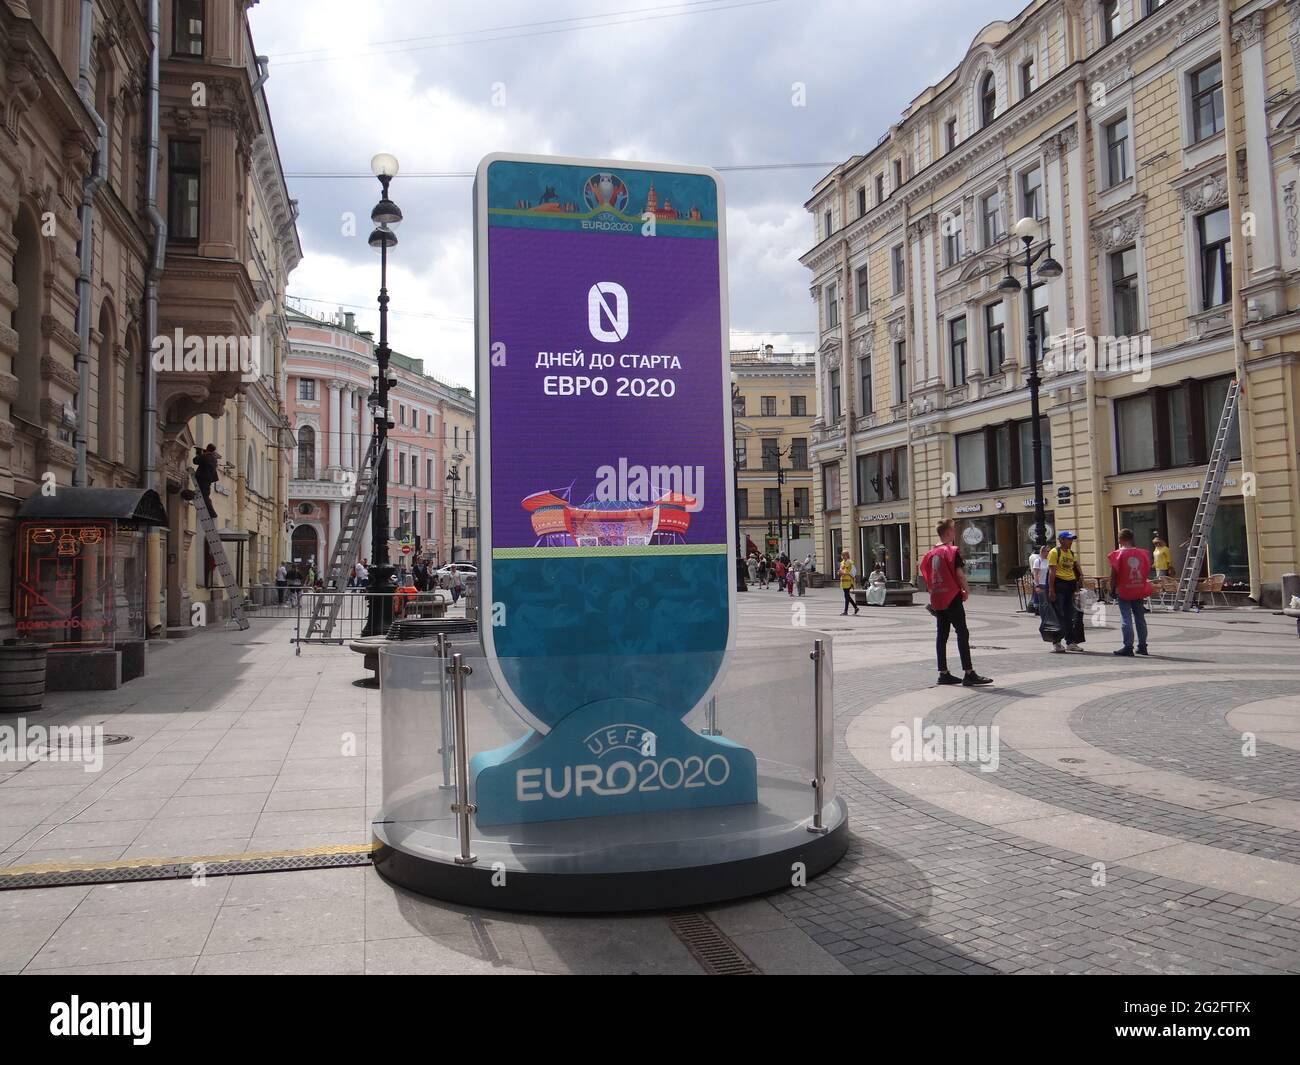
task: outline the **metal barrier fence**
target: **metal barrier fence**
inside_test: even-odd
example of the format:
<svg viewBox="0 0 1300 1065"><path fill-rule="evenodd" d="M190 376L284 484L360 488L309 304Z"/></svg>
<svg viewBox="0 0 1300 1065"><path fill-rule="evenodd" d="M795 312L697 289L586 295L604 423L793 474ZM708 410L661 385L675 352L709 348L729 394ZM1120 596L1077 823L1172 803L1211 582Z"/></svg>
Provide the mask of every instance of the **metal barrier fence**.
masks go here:
<svg viewBox="0 0 1300 1065"><path fill-rule="evenodd" d="M370 613L370 600L380 595L392 602L392 593L374 593L357 590L345 590L341 592L328 592L295 590L291 615L295 620L295 630L292 642L297 645L308 644L341 644L361 637ZM334 607L331 601L339 598L338 611L327 635L308 632L313 613L319 605L325 618Z"/></svg>

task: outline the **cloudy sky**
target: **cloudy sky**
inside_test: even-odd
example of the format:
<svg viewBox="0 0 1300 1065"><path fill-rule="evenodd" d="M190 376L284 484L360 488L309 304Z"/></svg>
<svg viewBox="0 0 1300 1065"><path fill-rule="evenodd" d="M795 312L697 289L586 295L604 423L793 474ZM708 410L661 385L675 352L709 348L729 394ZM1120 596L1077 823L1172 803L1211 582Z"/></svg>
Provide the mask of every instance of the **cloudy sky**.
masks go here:
<svg viewBox="0 0 1300 1065"><path fill-rule="evenodd" d="M1014 16L1021 4L999 0L552 0L543 6L527 0L356 0L262 0L251 12L255 46L272 59L267 94L290 193L301 202L299 228L305 254L289 288L312 313L356 309L361 328L377 329L378 254L368 249L369 213L379 191L368 165L376 151L391 151L402 163L392 194L406 214L390 269L390 341L396 350L425 360L426 372L471 385L473 377L472 172L488 152L505 151L743 167L811 163L815 166L726 171L732 346L811 350L814 322L808 275L797 259L812 243L812 221L802 205L828 165L872 146L914 96L955 67L976 33L991 20ZM357 217L355 236L344 232L347 212ZM795 83L804 85L804 106L795 106Z"/></svg>

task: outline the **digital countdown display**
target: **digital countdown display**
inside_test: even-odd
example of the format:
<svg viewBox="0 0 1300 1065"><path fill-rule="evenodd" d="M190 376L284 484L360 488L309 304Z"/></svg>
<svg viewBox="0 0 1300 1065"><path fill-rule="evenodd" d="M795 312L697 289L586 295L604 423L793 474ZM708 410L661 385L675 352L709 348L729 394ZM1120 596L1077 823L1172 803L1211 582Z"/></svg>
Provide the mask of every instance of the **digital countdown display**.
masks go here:
<svg viewBox="0 0 1300 1065"><path fill-rule="evenodd" d="M734 579L729 565L733 512L729 343L726 296L724 195L719 175L704 168L495 154L482 161L475 182L478 351L481 637L497 686L538 738L562 730L549 749L566 751L552 778L542 758L499 780L490 758L479 758L479 821L493 817L497 787L507 821L746 800L754 758L740 748L704 743L680 724L714 690L734 629ZM658 750L678 731L681 750L667 750L671 788L662 788ZM529 743L497 760L519 759Z"/></svg>

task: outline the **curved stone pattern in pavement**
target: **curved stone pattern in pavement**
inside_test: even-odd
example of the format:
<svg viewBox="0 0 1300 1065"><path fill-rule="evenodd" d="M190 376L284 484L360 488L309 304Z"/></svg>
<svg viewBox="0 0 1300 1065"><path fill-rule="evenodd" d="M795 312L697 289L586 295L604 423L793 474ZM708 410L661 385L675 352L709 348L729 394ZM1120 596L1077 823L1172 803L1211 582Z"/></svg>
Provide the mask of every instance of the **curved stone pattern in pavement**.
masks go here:
<svg viewBox="0 0 1300 1065"><path fill-rule="evenodd" d="M1294 752L1258 734L1257 758L1241 766L1239 721L1226 719L1233 707L1246 705L1278 734L1295 725L1269 698L1294 689L1295 633L1274 624L1228 626L1240 613L1151 618L1153 659L1113 659L1118 627L1088 631L1087 655L1050 656L1027 615L1015 613L1013 600L975 597L969 605L976 667L999 680L993 689L934 688L934 621L921 609L864 610L862 617L840 618L831 597L809 595L807 625L833 630L836 671L837 785L849 803L855 840L845 861L806 888L773 897L773 903L855 972L1300 972L1300 850L1286 773ZM1000 726L999 760L993 773L968 763L898 761L891 755L890 729L914 725L924 723ZM742 601L747 621L782 622L764 601ZM1140 729L1131 720L1141 699L1158 708ZM1083 751L1102 764L1061 762Z"/></svg>

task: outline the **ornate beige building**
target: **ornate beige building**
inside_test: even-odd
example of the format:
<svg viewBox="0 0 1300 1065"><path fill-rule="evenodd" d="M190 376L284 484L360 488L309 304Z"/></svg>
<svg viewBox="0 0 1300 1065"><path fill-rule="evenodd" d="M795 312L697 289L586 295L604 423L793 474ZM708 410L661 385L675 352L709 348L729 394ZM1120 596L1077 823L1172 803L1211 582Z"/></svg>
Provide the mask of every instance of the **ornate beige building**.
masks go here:
<svg viewBox="0 0 1300 1065"><path fill-rule="evenodd" d="M748 537L759 550L776 555L791 552L792 526L797 527L800 539L812 536L813 475L808 454L816 400L813 356L795 353L777 353L769 346L760 350L731 352L731 378L745 405L736 410L737 512L743 544ZM825 564L824 556L818 555L818 562Z"/></svg>
<svg viewBox="0 0 1300 1065"><path fill-rule="evenodd" d="M1296 570L1300 504L1295 411L1298 403L1300 240L1297 221L1300 7L1298 0L1038 0L1007 21L993 22L975 38L958 68L919 95L873 150L847 160L818 183L809 202L817 244L805 255L819 312L818 411L811 459L819 471L815 506L823 554L844 544L862 564L883 556L893 576L907 578L941 516L956 516L972 582L1003 587L1030 550L1034 502L1028 374L1026 292L999 288L1008 271L1024 286L1024 244L1012 233L1018 218L1036 219L1035 253L1049 241L1064 273L1033 288L1036 333L1048 339L1042 394L1047 525L1077 532L1087 573L1097 574L1120 526L1133 527L1143 545L1158 531L1176 550L1187 540L1229 380L1244 381L1239 448L1210 537L1209 570L1275 603L1282 574Z"/></svg>
<svg viewBox="0 0 1300 1065"><path fill-rule="evenodd" d="M167 507L168 527L150 536L145 627L156 636L167 626L189 626L194 587L203 573L193 560L193 508L183 501L198 414L230 419L236 444L229 449L232 528L250 537L245 584L277 553L276 537L282 535L287 480L277 439L283 419L283 285L301 253L279 163L248 25L248 0L0 0L0 427L0 518L9 518L42 485L155 489ZM13 521L0 521L0 633L12 634ZM259 337L264 355L258 368L213 369L213 350ZM206 354L191 366L178 361L154 368L159 337L200 338Z"/></svg>

